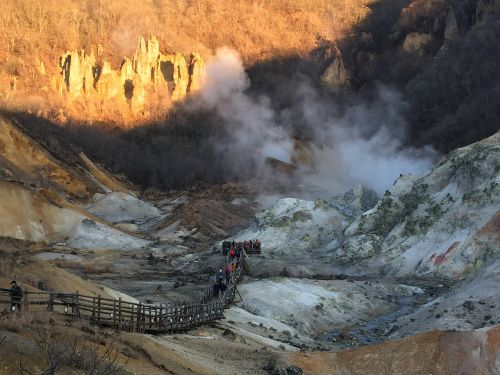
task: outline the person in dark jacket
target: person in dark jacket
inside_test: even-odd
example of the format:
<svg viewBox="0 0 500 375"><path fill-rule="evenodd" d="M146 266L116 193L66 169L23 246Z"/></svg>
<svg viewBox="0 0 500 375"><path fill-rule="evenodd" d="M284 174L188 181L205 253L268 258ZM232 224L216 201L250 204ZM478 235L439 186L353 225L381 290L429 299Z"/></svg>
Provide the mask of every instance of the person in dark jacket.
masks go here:
<svg viewBox="0 0 500 375"><path fill-rule="evenodd" d="M221 294L224 294L225 290L226 292L227 286L225 283L220 283L219 285L219 289Z"/></svg>
<svg viewBox="0 0 500 375"><path fill-rule="evenodd" d="M215 282L214 283L212 289L213 287L213 297L218 297L219 295L219 284Z"/></svg>
<svg viewBox="0 0 500 375"><path fill-rule="evenodd" d="M11 284L11 288L9 293L11 300L11 307L12 311L21 311L21 302L23 295L22 289L21 288L17 283L16 281L12 281Z"/></svg>
<svg viewBox="0 0 500 375"><path fill-rule="evenodd" d="M225 277L224 273L222 269L219 269L218 273L217 271L215 282L220 284L221 283L222 283Z"/></svg>
<svg viewBox="0 0 500 375"><path fill-rule="evenodd" d="M240 262L241 253L243 250L242 251L242 247L240 244L238 247L237 245L236 254L236 261L238 265Z"/></svg>

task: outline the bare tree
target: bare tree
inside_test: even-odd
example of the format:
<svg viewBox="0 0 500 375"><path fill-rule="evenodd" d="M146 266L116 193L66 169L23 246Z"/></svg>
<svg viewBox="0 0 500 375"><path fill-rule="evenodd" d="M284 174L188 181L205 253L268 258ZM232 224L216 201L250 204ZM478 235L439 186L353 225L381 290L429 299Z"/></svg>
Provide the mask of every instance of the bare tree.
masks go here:
<svg viewBox="0 0 500 375"><path fill-rule="evenodd" d="M71 374L92 375L117 375L125 372L122 366L117 361L116 343L113 339L107 344L103 338L98 337L95 342L90 344L81 342L81 338L74 336L66 339L49 335L45 335L37 340L37 344L45 356L45 369L40 372L34 371L31 365L21 362L19 365L19 375L54 375L63 369L71 368ZM105 345L101 345L104 341Z"/></svg>

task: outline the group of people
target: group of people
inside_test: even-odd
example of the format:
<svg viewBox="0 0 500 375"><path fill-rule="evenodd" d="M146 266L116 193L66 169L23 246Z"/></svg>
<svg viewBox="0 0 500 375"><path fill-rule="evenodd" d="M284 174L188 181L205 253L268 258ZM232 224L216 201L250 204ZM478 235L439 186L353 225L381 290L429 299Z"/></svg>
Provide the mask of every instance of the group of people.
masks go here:
<svg viewBox="0 0 500 375"><path fill-rule="evenodd" d="M234 280L234 275L236 271L237 267L237 263L228 263L216 273L214 280L213 287L213 297L217 297L225 292L228 287Z"/></svg>
<svg viewBox="0 0 500 375"><path fill-rule="evenodd" d="M223 294L230 284L234 282L235 273L240 265L242 256L247 256L246 251L250 248L251 244L253 245L252 241L246 241L242 243L223 241L223 254L226 255L226 261L224 267L220 269L215 275L213 287L213 296L217 298L221 292Z"/></svg>
<svg viewBox="0 0 500 375"><path fill-rule="evenodd" d="M225 240L222 244L223 255L237 256L243 252L256 251L260 252L261 248L261 244L260 240L257 239L253 240L246 241L241 242L235 242L234 240L231 242Z"/></svg>

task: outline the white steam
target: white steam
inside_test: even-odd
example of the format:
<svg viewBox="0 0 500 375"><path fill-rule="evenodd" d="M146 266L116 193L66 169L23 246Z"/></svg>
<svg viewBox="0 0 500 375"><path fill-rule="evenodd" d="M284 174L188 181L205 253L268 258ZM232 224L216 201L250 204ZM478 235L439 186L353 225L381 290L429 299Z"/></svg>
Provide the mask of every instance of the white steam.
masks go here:
<svg viewBox="0 0 500 375"><path fill-rule="evenodd" d="M321 99L312 88L303 89L308 94L301 96L302 105L305 121L316 130L315 142L312 146L315 153L316 175L308 178L310 185L322 183L323 189L337 194L356 185L362 184L376 190L380 195L388 188L400 174L417 174L430 168L437 154L430 146L419 149L404 147L407 125L402 114L406 105L397 91L380 86L377 91L377 99L368 103L358 103L348 106L341 116L335 115L332 103Z"/></svg>
<svg viewBox="0 0 500 375"><path fill-rule="evenodd" d="M234 50L223 48L218 50L215 56L207 65L199 98L193 105L206 109L215 110L227 123L230 128L231 140L226 144L216 145L224 150L229 157L233 158L236 168L245 168L248 158L256 161L256 165L263 166L266 157L272 157L289 162L293 149L293 142L285 130L276 123L274 118L275 114L271 108L268 99L264 97L254 99L244 93L249 86L250 82L244 70L243 64L238 54Z"/></svg>
<svg viewBox="0 0 500 375"><path fill-rule="evenodd" d="M254 98L245 92L251 84L239 56L233 49L221 48L207 65L201 93L193 105L199 108L215 110L229 126L231 139L229 144L217 145L233 159L235 168L245 168L250 160L259 167L255 174L262 175L270 172L264 162L266 157L272 157L287 162L294 161L294 142L289 133L290 124L298 119L314 131L313 139L308 146L314 159L313 170L302 168L300 185L303 189L324 195L340 193L360 184L370 187L381 193L390 186L400 174L415 174L428 169L436 155L431 148L411 149L403 147L407 128L403 115L406 105L397 91L379 86L377 100L352 104L340 109L330 97L325 98L307 82L303 83L296 92L286 94L294 97L294 107L278 113L273 110L267 97Z"/></svg>

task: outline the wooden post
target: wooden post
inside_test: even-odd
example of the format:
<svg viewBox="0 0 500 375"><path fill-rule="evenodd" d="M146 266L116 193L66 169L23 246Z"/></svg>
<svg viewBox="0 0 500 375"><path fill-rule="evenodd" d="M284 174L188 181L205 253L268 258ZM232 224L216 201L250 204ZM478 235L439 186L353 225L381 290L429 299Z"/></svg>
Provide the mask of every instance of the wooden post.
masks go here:
<svg viewBox="0 0 500 375"><path fill-rule="evenodd" d="M143 310L142 317L141 322L142 320L142 332L145 332L146 326L146 307L147 306L143 305Z"/></svg>
<svg viewBox="0 0 500 375"><path fill-rule="evenodd" d="M123 321L122 312L122 301L121 297L119 297L118 304L118 311L119 317L118 322L120 331L122 328L122 319Z"/></svg>
<svg viewBox="0 0 500 375"><path fill-rule="evenodd" d="M79 299L79 292L77 289L75 296L75 302L76 318L79 319L81 318L80 312Z"/></svg>
<svg viewBox="0 0 500 375"><path fill-rule="evenodd" d="M173 311L171 305L168 307L167 308L167 317L168 329L171 333L173 327L174 321Z"/></svg>
<svg viewBox="0 0 500 375"><path fill-rule="evenodd" d="M137 332L140 332L140 319L142 308L142 304L140 301L139 304L137 307L137 321L136 328Z"/></svg>
<svg viewBox="0 0 500 375"><path fill-rule="evenodd" d="M151 328L152 317L151 306L148 306L148 328Z"/></svg>
<svg viewBox="0 0 500 375"><path fill-rule="evenodd" d="M129 322L129 331L133 331L134 324L135 320L134 315L134 304L129 303L131 314Z"/></svg>
<svg viewBox="0 0 500 375"><path fill-rule="evenodd" d="M98 307L97 314L97 321L98 326L100 326L101 320L101 295L98 295L98 302L97 309Z"/></svg>
<svg viewBox="0 0 500 375"><path fill-rule="evenodd" d="M116 300L113 300L113 318L112 316L113 320L113 328L116 328Z"/></svg>
<svg viewBox="0 0 500 375"><path fill-rule="evenodd" d="M162 324L163 326L164 322L162 314L162 304L160 304L159 309L159 314L157 319L159 334L163 329Z"/></svg>
<svg viewBox="0 0 500 375"><path fill-rule="evenodd" d="M95 297L93 297L92 300L92 321L95 325L96 308L96 304Z"/></svg>
<svg viewBox="0 0 500 375"><path fill-rule="evenodd" d="M185 300L182 306L181 315L181 321L182 319L181 325L181 329L184 330L185 328L187 312L187 306Z"/></svg>
<svg viewBox="0 0 500 375"><path fill-rule="evenodd" d="M27 311L29 310L29 294L27 290L28 289L24 289L23 297L24 310Z"/></svg>
<svg viewBox="0 0 500 375"><path fill-rule="evenodd" d="M49 299L47 307L47 311L52 312L54 311L55 293L51 292L49 296Z"/></svg>

